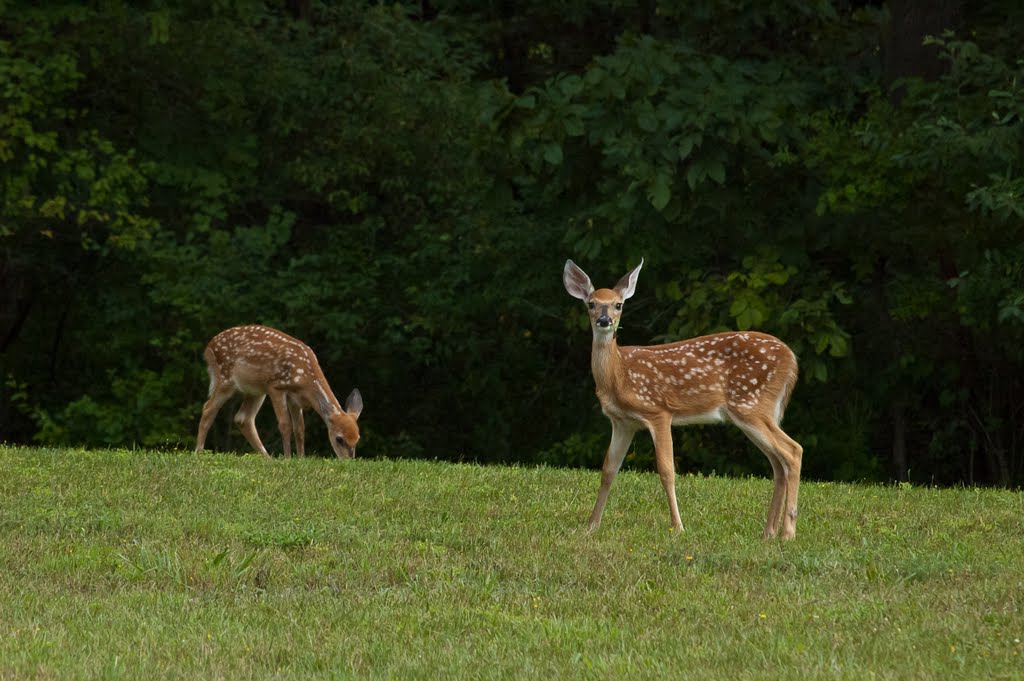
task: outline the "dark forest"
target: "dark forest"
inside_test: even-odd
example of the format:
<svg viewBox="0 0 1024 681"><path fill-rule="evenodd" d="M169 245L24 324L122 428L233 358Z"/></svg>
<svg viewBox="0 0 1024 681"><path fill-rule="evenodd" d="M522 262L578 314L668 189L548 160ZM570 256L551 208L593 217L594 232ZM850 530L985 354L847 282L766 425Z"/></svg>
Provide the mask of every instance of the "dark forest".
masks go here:
<svg viewBox="0 0 1024 681"><path fill-rule="evenodd" d="M816 479L1020 486L1024 481L1024 66L1020 53L1024 7L1017 1L629 0L355 2L196 0L177 2L0 2L0 442L191 449L208 384L202 352L212 335L235 324L269 324L309 343L339 396L358 387L365 402L359 455L595 467L603 456L610 430L593 394L587 313L561 286L562 265L570 257L607 287L644 258L644 268L619 332L623 345L659 343L730 329L765 331L791 345L802 374L786 415L786 429L804 445L803 475ZM675 432L678 470L765 475L767 462L736 429L708 426ZM214 450L248 450L225 410L207 440ZM628 463L651 466L651 439L638 436ZM329 455L322 424L309 420L309 448ZM273 426L260 425L269 449L280 451Z"/></svg>

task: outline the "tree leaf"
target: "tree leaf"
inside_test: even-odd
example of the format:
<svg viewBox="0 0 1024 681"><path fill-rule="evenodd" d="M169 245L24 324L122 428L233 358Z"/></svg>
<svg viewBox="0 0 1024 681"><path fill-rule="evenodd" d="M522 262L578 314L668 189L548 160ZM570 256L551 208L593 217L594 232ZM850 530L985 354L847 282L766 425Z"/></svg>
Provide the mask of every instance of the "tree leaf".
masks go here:
<svg viewBox="0 0 1024 681"><path fill-rule="evenodd" d="M686 177L688 186L692 190L707 177L707 170L702 160L698 159L691 163L687 171Z"/></svg>
<svg viewBox="0 0 1024 681"><path fill-rule="evenodd" d="M648 198L653 206L660 211L665 208L671 198L670 182L670 178L667 173L660 171L656 175L654 180L648 191Z"/></svg>
<svg viewBox="0 0 1024 681"><path fill-rule="evenodd" d="M830 337L830 347L829 354L834 357L842 357L846 356L848 351L847 340L845 336L837 332Z"/></svg>
<svg viewBox="0 0 1024 681"><path fill-rule="evenodd" d="M678 147L678 154L679 160L686 160L690 155L694 147L695 139L693 136L685 136L680 141Z"/></svg>
<svg viewBox="0 0 1024 681"><path fill-rule="evenodd" d="M641 109L637 116L637 124L639 128L645 132L651 133L656 131L659 126L658 118L654 110L648 105Z"/></svg>
<svg viewBox="0 0 1024 681"><path fill-rule="evenodd" d="M750 307L746 307L736 318L737 327L741 330L747 330L753 327L756 323L756 311Z"/></svg>
<svg viewBox="0 0 1024 681"><path fill-rule="evenodd" d="M518 97L515 101L515 105L519 108L530 110L534 109L537 103L535 95L529 94L531 95L525 95Z"/></svg>
<svg viewBox="0 0 1024 681"><path fill-rule="evenodd" d="M720 185L724 184L725 178L725 168L722 162L715 160L708 164L707 171L707 175L714 180Z"/></svg>
<svg viewBox="0 0 1024 681"><path fill-rule="evenodd" d="M557 143L547 143L544 147L543 157L547 162L553 165L560 165L563 160L563 155L561 146Z"/></svg>

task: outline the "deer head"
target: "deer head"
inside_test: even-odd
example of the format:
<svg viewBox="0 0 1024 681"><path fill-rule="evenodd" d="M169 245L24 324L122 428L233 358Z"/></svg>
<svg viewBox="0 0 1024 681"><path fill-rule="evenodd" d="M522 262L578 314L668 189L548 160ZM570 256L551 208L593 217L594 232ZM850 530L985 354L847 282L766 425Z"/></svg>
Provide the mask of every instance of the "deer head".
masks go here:
<svg viewBox="0 0 1024 681"><path fill-rule="evenodd" d="M595 340L614 338L618 329L624 302L634 294L639 273L643 265L643 258L640 264L630 272L621 278L614 288L595 290L587 274L571 260L567 260L563 272L563 282L566 289L570 294L586 303Z"/></svg>

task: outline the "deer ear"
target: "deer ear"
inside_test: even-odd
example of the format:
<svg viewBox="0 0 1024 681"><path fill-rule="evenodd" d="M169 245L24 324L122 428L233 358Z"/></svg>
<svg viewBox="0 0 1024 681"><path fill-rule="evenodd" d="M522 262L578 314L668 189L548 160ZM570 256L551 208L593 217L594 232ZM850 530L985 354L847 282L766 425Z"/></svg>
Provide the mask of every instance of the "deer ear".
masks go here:
<svg viewBox="0 0 1024 681"><path fill-rule="evenodd" d="M563 272L563 283L568 293L574 297L586 301L587 299L594 290L594 288L589 278L584 271L577 266L571 259L566 261Z"/></svg>
<svg viewBox="0 0 1024 681"><path fill-rule="evenodd" d="M638 276L643 264L643 259L641 259L641 263L634 269L626 275L622 277L613 289L620 294L624 300L629 298L634 294Z"/></svg>
<svg viewBox="0 0 1024 681"><path fill-rule="evenodd" d="M358 389L354 389L347 398L345 405L345 410L348 415L357 420L363 408L363 403L361 395Z"/></svg>

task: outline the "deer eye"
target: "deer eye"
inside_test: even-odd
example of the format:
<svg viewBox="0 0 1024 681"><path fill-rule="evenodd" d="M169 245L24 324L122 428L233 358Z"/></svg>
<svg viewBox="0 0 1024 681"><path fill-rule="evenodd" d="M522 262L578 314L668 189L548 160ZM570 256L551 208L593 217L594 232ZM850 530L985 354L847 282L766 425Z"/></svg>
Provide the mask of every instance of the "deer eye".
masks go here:
<svg viewBox="0 0 1024 681"><path fill-rule="evenodd" d="M591 301L589 302L588 303L588 308L592 310L596 308L596 304L592 301Z"/></svg>
<svg viewBox="0 0 1024 681"><path fill-rule="evenodd" d="M335 437L335 441L339 444L344 446L345 444L344 438L339 435Z"/></svg>
<svg viewBox="0 0 1024 681"><path fill-rule="evenodd" d="M621 310L622 308L622 304L623 303L619 302L615 304L615 309L617 310Z"/></svg>

